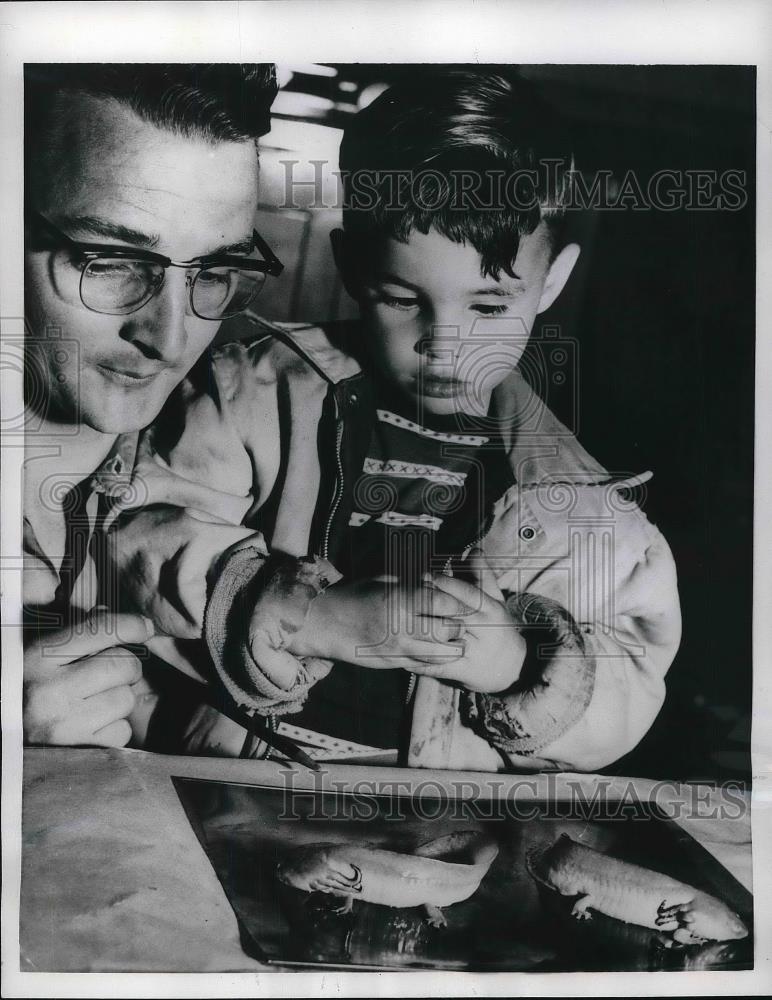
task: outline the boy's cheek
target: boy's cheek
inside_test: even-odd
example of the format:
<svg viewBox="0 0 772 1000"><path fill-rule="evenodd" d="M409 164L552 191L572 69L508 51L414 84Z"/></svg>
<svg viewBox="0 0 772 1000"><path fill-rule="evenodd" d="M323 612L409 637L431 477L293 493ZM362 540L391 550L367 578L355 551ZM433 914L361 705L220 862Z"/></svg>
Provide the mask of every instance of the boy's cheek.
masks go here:
<svg viewBox="0 0 772 1000"><path fill-rule="evenodd" d="M400 370L404 368L415 368L418 362L418 354L415 348L420 338L420 333L413 324L403 319L385 322L376 314L368 317L363 321L362 332L371 355L391 367L395 367Z"/></svg>
<svg viewBox="0 0 772 1000"><path fill-rule="evenodd" d="M493 387L507 377L518 365L525 349L525 343L498 342L467 345L458 360L456 368L456 376L471 385L480 387L484 386Z"/></svg>

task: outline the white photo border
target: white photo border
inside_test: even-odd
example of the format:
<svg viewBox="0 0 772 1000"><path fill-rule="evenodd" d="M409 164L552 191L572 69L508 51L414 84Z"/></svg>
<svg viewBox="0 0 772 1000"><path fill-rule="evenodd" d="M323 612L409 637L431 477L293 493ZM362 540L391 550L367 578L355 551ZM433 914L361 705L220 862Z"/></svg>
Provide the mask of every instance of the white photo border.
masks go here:
<svg viewBox="0 0 772 1000"><path fill-rule="evenodd" d="M15 336L23 311L22 236L22 83L24 62L104 61L109 62L432 62L752 64L757 66L757 316L753 720L753 842L756 955L754 972L569 974L353 973L179 974L57 974L20 972L18 918L20 865L21 769L21 644L17 629L2 628L3 834L2 995L82 997L197 996L532 995L762 995L772 991L772 603L772 464L770 450L772 411L772 247L772 6L764 0L549 0L326 0L259 0L255 2L4 3L0 13L0 336ZM2 620L16 620L21 601L21 447L2 448ZM3 415L21 412L21 373L1 370L0 405Z"/></svg>

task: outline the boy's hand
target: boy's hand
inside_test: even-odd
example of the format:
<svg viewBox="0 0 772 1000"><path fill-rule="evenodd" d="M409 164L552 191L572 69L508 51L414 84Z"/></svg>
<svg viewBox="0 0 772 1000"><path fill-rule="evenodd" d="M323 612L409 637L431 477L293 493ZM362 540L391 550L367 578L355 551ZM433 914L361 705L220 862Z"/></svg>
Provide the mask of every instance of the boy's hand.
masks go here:
<svg viewBox="0 0 772 1000"><path fill-rule="evenodd" d="M312 602L303 629L294 636L288 648L297 656L313 656L334 659L374 669L414 668L428 662L445 664L462 654L462 646L452 641L460 631L455 617L468 608L450 593L429 585L413 588L402 586L393 578L385 577L332 586Z"/></svg>
<svg viewBox="0 0 772 1000"><path fill-rule="evenodd" d="M455 618L463 630L457 637L464 651L462 656L452 661L442 660L431 663L419 663L410 668L414 673L460 684L468 690L484 693L492 693L508 689L519 677L526 654L525 640L513 621L495 577L480 550L476 549L470 554L467 564L478 581L474 584L441 574L433 578L433 586L440 592L467 606L468 613Z"/></svg>

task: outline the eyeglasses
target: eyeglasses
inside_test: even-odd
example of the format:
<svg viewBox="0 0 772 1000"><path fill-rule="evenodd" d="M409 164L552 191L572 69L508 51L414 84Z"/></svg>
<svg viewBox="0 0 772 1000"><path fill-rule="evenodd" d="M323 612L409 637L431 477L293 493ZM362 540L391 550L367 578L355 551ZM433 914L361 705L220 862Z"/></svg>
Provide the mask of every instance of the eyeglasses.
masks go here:
<svg viewBox="0 0 772 1000"><path fill-rule="evenodd" d="M48 243L36 245L36 249L57 249L66 251L69 260L59 265L80 270L79 293L82 304L91 311L109 315L128 315L137 311L162 290L167 267L185 267L190 311L201 319L219 321L244 311L258 295L268 274L278 277L285 267L255 229L252 234L253 250L259 251L263 259L231 255L214 254L187 261L176 261L155 252L125 247L76 242L34 209L27 208L26 215Z"/></svg>

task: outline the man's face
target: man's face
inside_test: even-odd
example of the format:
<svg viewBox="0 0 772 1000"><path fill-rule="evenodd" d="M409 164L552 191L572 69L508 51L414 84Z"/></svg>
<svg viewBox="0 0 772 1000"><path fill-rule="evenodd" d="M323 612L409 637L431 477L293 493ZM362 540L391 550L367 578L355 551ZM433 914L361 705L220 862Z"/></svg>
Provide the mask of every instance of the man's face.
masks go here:
<svg viewBox="0 0 772 1000"><path fill-rule="evenodd" d="M32 207L77 242L148 249L180 261L250 242L257 199L257 153L253 141L214 143L174 134L143 121L129 109L112 100L83 95L67 95L60 99L60 114L49 139L48 158L52 166L31 190ZM153 421L169 394L214 337L219 324L189 314L185 268L168 268L161 292L131 315L115 316L89 311L79 297L80 270L64 251L28 249L25 255L25 297L31 348L46 380L47 412L52 420L70 422L75 419L99 431L120 433L138 429ZM67 341L78 343L78 351L67 350Z"/></svg>
<svg viewBox="0 0 772 1000"><path fill-rule="evenodd" d="M482 276L480 256L472 246L456 243L432 229L426 235L414 230L406 243L383 237L368 250L368 265L357 294L365 324L365 334L377 371L418 405L418 414L446 415L461 412L479 416L486 415L493 389L516 367L524 350L537 312L547 306L545 287L550 271L550 244L543 222L532 234L521 239L512 277L502 271L498 280Z"/></svg>

